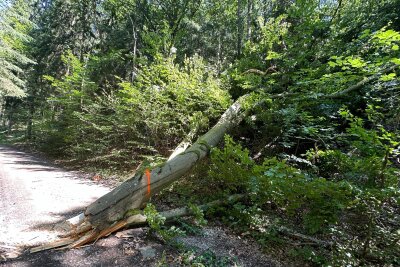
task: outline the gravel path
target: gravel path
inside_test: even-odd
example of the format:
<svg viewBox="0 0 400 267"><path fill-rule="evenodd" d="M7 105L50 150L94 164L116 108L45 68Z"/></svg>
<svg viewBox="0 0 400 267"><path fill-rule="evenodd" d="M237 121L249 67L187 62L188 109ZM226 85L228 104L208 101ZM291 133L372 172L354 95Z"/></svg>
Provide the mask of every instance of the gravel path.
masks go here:
<svg viewBox="0 0 400 267"><path fill-rule="evenodd" d="M51 231L54 223L68 218L80 212L89 204L101 196L109 191L109 188L81 178L75 173L66 171L46 163L35 157L7 146L0 146L0 246L9 247L30 246L39 244L55 238L56 233Z"/></svg>

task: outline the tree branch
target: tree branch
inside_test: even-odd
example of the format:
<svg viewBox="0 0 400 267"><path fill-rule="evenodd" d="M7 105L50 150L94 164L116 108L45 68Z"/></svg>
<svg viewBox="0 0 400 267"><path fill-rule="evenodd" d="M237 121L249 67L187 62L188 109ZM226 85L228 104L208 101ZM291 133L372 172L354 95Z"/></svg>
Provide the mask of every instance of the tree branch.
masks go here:
<svg viewBox="0 0 400 267"><path fill-rule="evenodd" d="M345 96L349 93L360 89L361 88L365 85L380 78L382 74L385 74L394 71L397 67L398 69L399 65L393 65L383 70L379 73L377 73L367 78L365 78L361 81L354 85L342 91L337 92L329 95L324 96L323 98L332 98L330 99L340 98Z"/></svg>

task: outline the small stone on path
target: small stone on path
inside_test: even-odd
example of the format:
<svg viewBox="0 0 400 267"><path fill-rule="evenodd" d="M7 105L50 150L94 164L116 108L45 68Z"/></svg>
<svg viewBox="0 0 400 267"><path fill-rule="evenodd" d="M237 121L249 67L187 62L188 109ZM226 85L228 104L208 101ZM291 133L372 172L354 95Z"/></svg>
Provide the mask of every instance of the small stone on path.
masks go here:
<svg viewBox="0 0 400 267"><path fill-rule="evenodd" d="M156 250L153 248L149 246L147 246L145 247L139 248L139 250L141 253L144 259L150 259L155 258L156 254Z"/></svg>

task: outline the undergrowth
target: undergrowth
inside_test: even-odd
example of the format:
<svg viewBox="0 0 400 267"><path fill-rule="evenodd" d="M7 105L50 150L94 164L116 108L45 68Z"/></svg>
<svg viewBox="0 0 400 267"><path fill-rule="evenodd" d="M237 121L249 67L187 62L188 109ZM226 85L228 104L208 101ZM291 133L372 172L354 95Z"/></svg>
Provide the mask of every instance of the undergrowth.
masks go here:
<svg viewBox="0 0 400 267"><path fill-rule="evenodd" d="M248 232L267 248L273 244L287 247L286 252L289 256L299 258L319 266L400 265L400 232L398 231L400 195L399 184L400 170L392 164L398 154L397 146L399 145L397 136L379 125L367 128L364 120L353 115L347 109L342 109L340 113L349 126L345 133L337 136L345 145L337 148L325 149L310 149L303 156L304 161L311 163L306 168L275 157L267 158L259 163L252 159L249 150L244 148L229 136L225 136L225 147L212 150L209 179L219 182L219 187L225 194L246 193L249 197L244 201L232 205L230 209L215 209L214 214L221 215L226 223L240 231ZM376 112L371 109L369 118L370 122ZM295 237L297 233L306 237L302 240Z"/></svg>

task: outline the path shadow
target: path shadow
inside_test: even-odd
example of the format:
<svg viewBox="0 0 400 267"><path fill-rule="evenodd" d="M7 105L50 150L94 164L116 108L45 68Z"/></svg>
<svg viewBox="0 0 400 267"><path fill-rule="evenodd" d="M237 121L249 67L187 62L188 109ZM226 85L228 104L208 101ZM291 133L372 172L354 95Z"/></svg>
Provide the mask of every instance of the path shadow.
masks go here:
<svg viewBox="0 0 400 267"><path fill-rule="evenodd" d="M85 206L81 206L83 207L79 207L72 209L60 212L53 212L49 213L52 217L57 217L58 219L52 222L41 223L37 223L30 227L26 229L28 230L48 230L52 231L55 225L63 222L68 219L72 218L78 215L83 212L84 212L85 208Z"/></svg>
<svg viewBox="0 0 400 267"><path fill-rule="evenodd" d="M2 145L0 145L0 153L12 158L16 158L15 164L29 165L38 165L45 166L51 168L60 168L57 165L50 163L45 159L43 159L37 156L31 155L26 152L21 151L16 148L8 146ZM8 164L13 164L15 163L5 163Z"/></svg>
<svg viewBox="0 0 400 267"><path fill-rule="evenodd" d="M65 178L67 177L71 179L80 181L81 183L90 184L95 184L95 183L83 175L78 172L70 170L65 169L61 166L57 165L54 163L48 162L48 159L42 158L37 155L31 155L27 152L22 151L17 148L7 145L0 145L0 154L16 159L9 162L3 162L3 164L12 165L23 165L21 166L16 166L15 169L22 170L27 170L35 172L44 172L42 171L51 172L59 172L64 175L53 178ZM22 167L26 165L28 167Z"/></svg>

